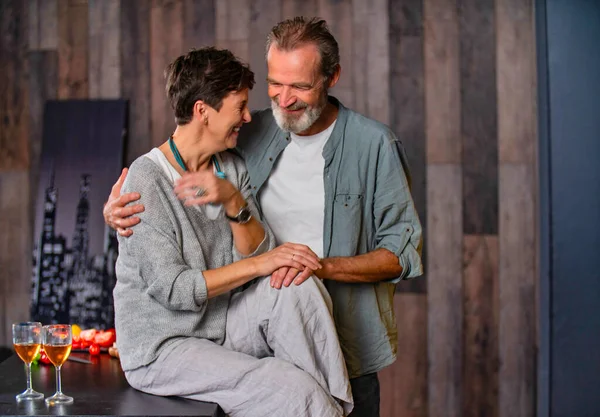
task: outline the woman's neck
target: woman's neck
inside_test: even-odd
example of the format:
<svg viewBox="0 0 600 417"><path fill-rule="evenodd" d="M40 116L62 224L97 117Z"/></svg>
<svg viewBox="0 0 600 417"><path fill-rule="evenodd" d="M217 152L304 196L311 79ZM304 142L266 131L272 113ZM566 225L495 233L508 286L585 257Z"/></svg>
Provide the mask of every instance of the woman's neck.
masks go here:
<svg viewBox="0 0 600 417"><path fill-rule="evenodd" d="M177 151L178 151L187 170L183 169L178 162L167 140L164 144L158 147L165 155L169 161L181 174L186 171L193 172L201 171L206 169L210 169L210 160L213 153L206 149L203 145L201 135L191 129L191 126L178 126L172 136L173 142Z"/></svg>

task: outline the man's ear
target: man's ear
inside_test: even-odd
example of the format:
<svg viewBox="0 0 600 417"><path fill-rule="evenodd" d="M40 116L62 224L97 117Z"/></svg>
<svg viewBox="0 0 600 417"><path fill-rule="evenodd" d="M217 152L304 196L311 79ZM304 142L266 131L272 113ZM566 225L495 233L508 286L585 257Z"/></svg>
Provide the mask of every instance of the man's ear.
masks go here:
<svg viewBox="0 0 600 417"><path fill-rule="evenodd" d="M341 67L338 63L334 72L330 78L329 79L328 85L328 89L334 87L337 83L340 77L341 73Z"/></svg>

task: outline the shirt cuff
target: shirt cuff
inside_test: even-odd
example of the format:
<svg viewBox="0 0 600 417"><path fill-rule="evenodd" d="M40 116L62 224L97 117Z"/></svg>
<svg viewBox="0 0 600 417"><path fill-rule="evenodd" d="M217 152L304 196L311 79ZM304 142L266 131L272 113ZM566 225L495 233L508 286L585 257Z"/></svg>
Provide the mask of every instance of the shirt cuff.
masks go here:
<svg viewBox="0 0 600 417"><path fill-rule="evenodd" d="M410 242L401 250L393 245L387 244L383 244L377 247L379 248L383 248L388 250L398 257L398 261L402 268L401 274L397 277L386 280L384 281L396 284L401 280L414 278L423 275L423 268L420 254Z"/></svg>

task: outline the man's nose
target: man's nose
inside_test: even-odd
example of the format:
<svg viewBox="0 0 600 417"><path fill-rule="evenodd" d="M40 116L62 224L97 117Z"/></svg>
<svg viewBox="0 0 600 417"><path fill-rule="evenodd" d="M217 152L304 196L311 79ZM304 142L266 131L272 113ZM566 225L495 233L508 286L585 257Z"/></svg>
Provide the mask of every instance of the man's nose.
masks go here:
<svg viewBox="0 0 600 417"><path fill-rule="evenodd" d="M290 87L288 86L283 86L283 87L279 96L279 103L280 107L286 108L293 104L296 100L296 98L293 93Z"/></svg>

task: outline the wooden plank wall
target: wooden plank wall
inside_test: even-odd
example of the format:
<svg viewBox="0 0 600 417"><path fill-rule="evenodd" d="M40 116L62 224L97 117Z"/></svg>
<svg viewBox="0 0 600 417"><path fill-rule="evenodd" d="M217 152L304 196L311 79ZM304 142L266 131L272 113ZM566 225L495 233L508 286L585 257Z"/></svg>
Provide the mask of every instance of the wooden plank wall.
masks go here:
<svg viewBox="0 0 600 417"><path fill-rule="evenodd" d="M413 195L424 227L426 275L420 279L399 284L395 300L399 337L398 361L380 374L382 392L381 417L487 416L496 417L533 416L535 405L536 301L537 279L536 258L537 232L535 218L537 200L535 108L535 53L532 0L256 0L0 0L0 345L10 344L10 323L27 318L31 252L32 196L37 184L44 100L55 98L125 98L130 101L127 163L165 139L175 126L164 93L163 69L173 58L193 47L216 45L229 48L252 65L257 81L250 104L256 109L268 106L264 41L269 29L279 20L299 14L324 16L341 47L342 78L332 93L346 105L391 126L405 145L411 166Z"/></svg>
<svg viewBox="0 0 600 417"><path fill-rule="evenodd" d="M11 324L27 316L29 309L29 294L32 246L31 242L30 181L29 169L30 165L30 152L29 139L30 127L29 118L30 112L27 77L27 56L29 39L28 24L28 5L23 1L1 2L0 3L0 316L0 345L11 345Z"/></svg>

